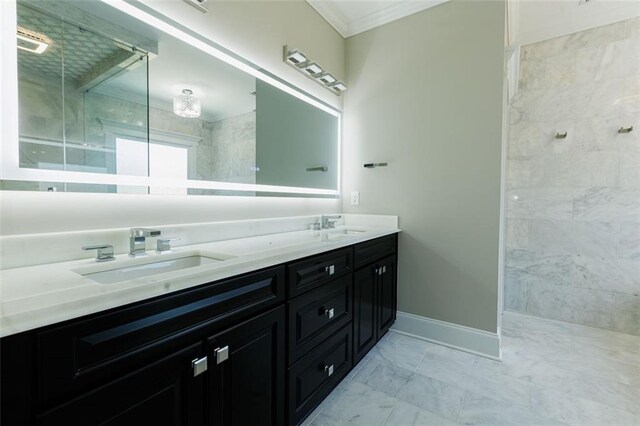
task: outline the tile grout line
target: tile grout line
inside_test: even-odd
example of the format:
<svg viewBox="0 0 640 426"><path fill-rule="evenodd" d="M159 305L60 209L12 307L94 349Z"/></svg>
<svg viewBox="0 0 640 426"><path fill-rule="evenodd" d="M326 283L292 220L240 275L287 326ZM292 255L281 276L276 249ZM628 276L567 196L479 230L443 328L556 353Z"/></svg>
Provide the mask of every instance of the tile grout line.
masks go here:
<svg viewBox="0 0 640 426"><path fill-rule="evenodd" d="M412 373L416 373L418 368L422 363L426 357L428 350L426 346L423 353L423 354L416 366L413 370Z"/></svg>
<svg viewBox="0 0 640 426"><path fill-rule="evenodd" d="M383 426L386 424L392 413L394 411L398 404L400 400L397 397L395 402L394 405L387 415L384 420L381 424Z"/></svg>
<svg viewBox="0 0 640 426"><path fill-rule="evenodd" d="M461 414L463 410L465 401L466 401L466 398L468 391L465 390L465 391L463 395L463 400L457 417L456 422L458 425L460 422Z"/></svg>

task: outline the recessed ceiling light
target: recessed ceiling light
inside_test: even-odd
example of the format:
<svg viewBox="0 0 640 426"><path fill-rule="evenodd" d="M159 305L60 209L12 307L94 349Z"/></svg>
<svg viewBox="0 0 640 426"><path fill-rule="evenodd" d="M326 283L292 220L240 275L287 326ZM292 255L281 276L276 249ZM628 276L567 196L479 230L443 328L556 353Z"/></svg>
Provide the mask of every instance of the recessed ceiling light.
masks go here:
<svg viewBox="0 0 640 426"><path fill-rule="evenodd" d="M323 69L317 64L318 63L312 62L308 64L307 64L302 67L302 70L309 75L314 76L323 72Z"/></svg>
<svg viewBox="0 0 640 426"><path fill-rule="evenodd" d="M17 48L23 50L38 54L41 54L48 48L49 44L44 38L26 30L18 27L17 34Z"/></svg>
<svg viewBox="0 0 640 426"><path fill-rule="evenodd" d="M337 81L336 80L336 79L332 74L328 73L324 73L318 77L317 76L317 80L326 85L329 85Z"/></svg>
<svg viewBox="0 0 640 426"><path fill-rule="evenodd" d="M336 82L330 86L331 89L338 93L339 93L343 92L347 90L347 86L342 82L340 81L338 81Z"/></svg>
<svg viewBox="0 0 640 426"><path fill-rule="evenodd" d="M307 56L302 52L296 49L295 49L293 50L292 50L287 53L286 60L290 63L296 66L301 65L308 61Z"/></svg>

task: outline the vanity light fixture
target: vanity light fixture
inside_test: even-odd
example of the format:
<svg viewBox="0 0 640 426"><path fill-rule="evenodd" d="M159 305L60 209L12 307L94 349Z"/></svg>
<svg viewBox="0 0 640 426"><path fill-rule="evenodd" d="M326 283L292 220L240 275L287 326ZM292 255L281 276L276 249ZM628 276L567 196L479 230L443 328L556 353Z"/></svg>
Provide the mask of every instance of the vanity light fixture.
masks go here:
<svg viewBox="0 0 640 426"><path fill-rule="evenodd" d="M321 66L317 62L310 60L306 54L297 49L289 49L286 44L283 48L283 58L284 62L321 84L326 88L330 90L335 94L339 95L347 89L347 86L342 82L337 80L335 76L329 72L325 72Z"/></svg>
<svg viewBox="0 0 640 426"><path fill-rule="evenodd" d="M329 86L330 89L337 93L341 93L347 90L347 86L342 82L341 81L337 81Z"/></svg>
<svg viewBox="0 0 640 426"><path fill-rule="evenodd" d="M328 73L324 73L318 77L317 76L317 80L325 85L330 85L336 82L337 81L336 79L332 74Z"/></svg>
<svg viewBox="0 0 640 426"><path fill-rule="evenodd" d="M190 118L196 118L200 117L201 113L201 102L197 97L193 95L193 91L189 89L183 89L181 94L175 97L173 101L173 109L175 114L181 117Z"/></svg>
<svg viewBox="0 0 640 426"><path fill-rule="evenodd" d="M323 72L323 70L320 65L315 62L309 62L301 67L302 71L309 75L310 76L314 76L314 77Z"/></svg>
<svg viewBox="0 0 640 426"><path fill-rule="evenodd" d="M48 48L49 44L45 38L20 27L18 27L17 32L17 48L23 50L37 54L41 54Z"/></svg>
<svg viewBox="0 0 640 426"><path fill-rule="evenodd" d="M286 52L286 61L290 64L296 66L300 66L307 62L308 60L306 54L296 49L294 49L294 50Z"/></svg>

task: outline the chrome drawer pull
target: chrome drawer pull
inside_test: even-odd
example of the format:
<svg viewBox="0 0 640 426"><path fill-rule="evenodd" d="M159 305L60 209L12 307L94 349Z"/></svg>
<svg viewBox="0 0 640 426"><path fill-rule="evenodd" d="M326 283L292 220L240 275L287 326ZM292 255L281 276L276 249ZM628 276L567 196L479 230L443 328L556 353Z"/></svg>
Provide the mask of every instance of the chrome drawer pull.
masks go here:
<svg viewBox="0 0 640 426"><path fill-rule="evenodd" d="M225 361L229 358L229 346L225 346L225 347L214 349L214 353L216 357L216 363L219 364Z"/></svg>
<svg viewBox="0 0 640 426"><path fill-rule="evenodd" d="M329 308L331 309L324 309L324 314L326 317L327 315L329 319L332 319L334 316L334 308Z"/></svg>
<svg viewBox="0 0 640 426"><path fill-rule="evenodd" d="M334 370L334 366L333 364L328 366L326 365L325 364L324 371L325 375L328 377L329 377L333 374Z"/></svg>
<svg viewBox="0 0 640 426"><path fill-rule="evenodd" d="M325 266L325 272L329 273L327 274L329 275L333 275L335 272L335 265Z"/></svg>
<svg viewBox="0 0 640 426"><path fill-rule="evenodd" d="M197 358L192 361L192 365L193 375L195 377L207 371L208 367L208 361L206 356L202 358Z"/></svg>

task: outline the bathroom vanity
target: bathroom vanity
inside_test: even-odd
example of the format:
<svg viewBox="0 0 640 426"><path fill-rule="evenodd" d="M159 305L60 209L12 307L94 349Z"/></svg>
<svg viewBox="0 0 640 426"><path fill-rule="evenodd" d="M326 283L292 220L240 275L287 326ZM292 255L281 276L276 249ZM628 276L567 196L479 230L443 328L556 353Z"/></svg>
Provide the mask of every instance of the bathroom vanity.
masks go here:
<svg viewBox="0 0 640 426"><path fill-rule="evenodd" d="M222 279L214 279L183 289L83 316L5 336L1 340L2 424L116 424L129 425L190 424L237 425L300 424L389 329L396 317L397 230L393 232L371 232L330 243L326 252L316 248L314 255L298 258L291 253L288 261Z"/></svg>

